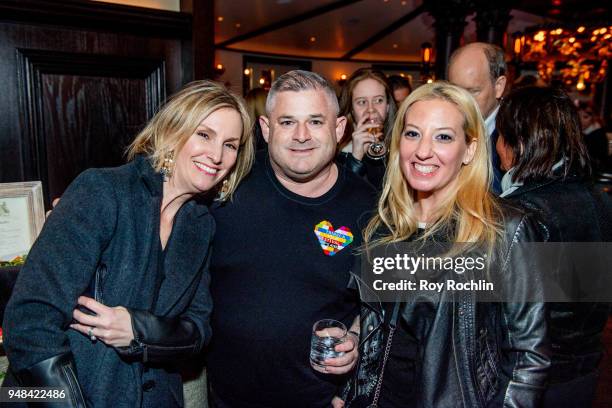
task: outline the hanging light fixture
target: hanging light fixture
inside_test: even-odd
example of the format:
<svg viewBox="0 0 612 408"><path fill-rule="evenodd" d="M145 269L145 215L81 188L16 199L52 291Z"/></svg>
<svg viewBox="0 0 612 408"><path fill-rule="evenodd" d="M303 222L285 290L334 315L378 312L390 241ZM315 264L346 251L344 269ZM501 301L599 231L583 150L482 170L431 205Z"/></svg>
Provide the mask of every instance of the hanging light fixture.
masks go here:
<svg viewBox="0 0 612 408"><path fill-rule="evenodd" d="M607 70L607 59L612 58L612 36L608 35L612 29L612 26L604 26L588 27L584 26L572 27L547 26L528 29L525 34L515 33L513 37L513 53L517 61L532 62L536 64L539 75L546 82L559 81L580 91L590 91L592 84L602 81L605 77Z"/></svg>
<svg viewBox="0 0 612 408"><path fill-rule="evenodd" d="M424 67L429 67L429 66L431 62L432 48L432 44L428 42L424 42L421 46L421 60Z"/></svg>
<svg viewBox="0 0 612 408"><path fill-rule="evenodd" d="M432 44L428 42L424 42L421 46L421 59L422 67L421 72L422 82L428 82L428 79L433 80L432 76L430 75L430 71L432 55Z"/></svg>

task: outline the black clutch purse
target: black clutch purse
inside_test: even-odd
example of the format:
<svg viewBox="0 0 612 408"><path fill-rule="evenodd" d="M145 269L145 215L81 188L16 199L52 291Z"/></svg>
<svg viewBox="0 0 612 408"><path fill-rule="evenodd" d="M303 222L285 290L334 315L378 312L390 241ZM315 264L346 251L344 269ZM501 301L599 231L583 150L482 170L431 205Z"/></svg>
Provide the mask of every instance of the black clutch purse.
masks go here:
<svg viewBox="0 0 612 408"><path fill-rule="evenodd" d="M95 299L98 302L103 303L102 299L103 289L103 285L106 278L107 273L107 269L106 265L101 263L97 266L96 271L89 285L86 290L81 295ZM79 304L80 305L75 306L82 312L86 314L95 316L96 314L89 309Z"/></svg>

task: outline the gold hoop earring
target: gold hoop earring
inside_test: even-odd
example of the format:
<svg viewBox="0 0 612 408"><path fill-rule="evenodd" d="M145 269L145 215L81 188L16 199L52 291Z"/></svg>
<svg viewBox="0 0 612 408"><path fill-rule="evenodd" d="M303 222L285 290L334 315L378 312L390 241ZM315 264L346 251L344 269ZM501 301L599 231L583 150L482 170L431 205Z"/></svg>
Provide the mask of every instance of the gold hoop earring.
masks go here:
<svg viewBox="0 0 612 408"><path fill-rule="evenodd" d="M166 153L164 157L164 161L162 165L161 172L162 176L163 174L164 181L168 181L172 176L173 171L174 167L174 162L173 157L175 152L171 150Z"/></svg>

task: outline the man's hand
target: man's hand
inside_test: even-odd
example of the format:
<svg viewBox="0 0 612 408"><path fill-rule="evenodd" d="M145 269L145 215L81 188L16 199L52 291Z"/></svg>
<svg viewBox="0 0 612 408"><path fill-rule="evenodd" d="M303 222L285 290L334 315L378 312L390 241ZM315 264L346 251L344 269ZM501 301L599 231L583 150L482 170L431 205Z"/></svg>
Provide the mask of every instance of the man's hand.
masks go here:
<svg viewBox="0 0 612 408"><path fill-rule="evenodd" d="M344 355L334 358L328 358L323 362L324 366L322 367L312 367L317 371L327 374L334 374L339 375L349 373L355 365L359 357L358 350L359 339L354 334L349 332L344 342L335 346L335 351L340 352L344 352Z"/></svg>
<svg viewBox="0 0 612 408"><path fill-rule="evenodd" d="M345 405L344 401L337 396L335 396L332 400L332 402L331 403L333 408L343 408Z"/></svg>
<svg viewBox="0 0 612 408"><path fill-rule="evenodd" d="M52 202L52 208L55 208L59 202L60 200L60 198L54 198ZM46 212L45 219L49 217L52 211L53 210L50 210Z"/></svg>

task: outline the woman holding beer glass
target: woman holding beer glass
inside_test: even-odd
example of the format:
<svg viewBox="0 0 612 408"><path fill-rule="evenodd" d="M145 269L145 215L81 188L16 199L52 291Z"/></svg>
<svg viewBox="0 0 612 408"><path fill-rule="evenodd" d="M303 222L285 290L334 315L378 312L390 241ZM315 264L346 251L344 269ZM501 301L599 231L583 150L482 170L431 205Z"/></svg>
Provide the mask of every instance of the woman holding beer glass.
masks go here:
<svg viewBox="0 0 612 408"><path fill-rule="evenodd" d="M391 89L387 82L386 77L382 72L368 68L362 68L353 73L343 88L340 99L341 115L347 117L348 121L344 136L339 146L341 150L339 158L347 167L356 173L366 177L369 182L380 190L384 174L387 152L387 142L390 136L395 115L396 107Z"/></svg>
<svg viewBox="0 0 612 408"><path fill-rule="evenodd" d="M379 303L362 301L360 360L354 376L344 395L347 407L412 407L532 407L537 405L545 386L550 359L543 302L523 302L528 293L536 299L542 297L536 270L517 248L523 243L545 240L544 230L533 216L496 198L489 190L492 173L484 124L474 99L467 91L443 81L418 87L402 104L392 132L388 168L376 215L370 221L364 232L366 255L375 247L387 250L411 241L427 251L439 243L449 242L462 258L468 249L484 255L490 267L483 272L496 283L494 296L500 297L498 302L479 302L474 291L431 291L383 306ZM454 280L461 272L456 268L448 273Z"/></svg>

